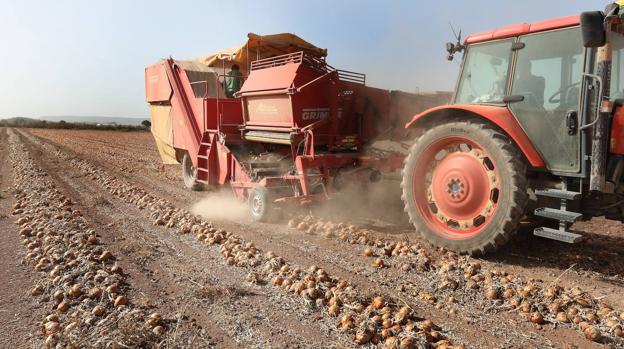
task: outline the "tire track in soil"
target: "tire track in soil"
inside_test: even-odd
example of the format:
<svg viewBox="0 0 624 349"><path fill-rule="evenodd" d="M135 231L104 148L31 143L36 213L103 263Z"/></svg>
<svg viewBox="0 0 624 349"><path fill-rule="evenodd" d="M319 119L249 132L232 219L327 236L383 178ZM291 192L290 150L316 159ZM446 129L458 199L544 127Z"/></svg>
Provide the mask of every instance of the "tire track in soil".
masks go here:
<svg viewBox="0 0 624 349"><path fill-rule="evenodd" d="M372 294L395 294L392 284L401 281L404 275L385 271L379 276L366 270L370 260L359 256L355 257L351 251L345 251L344 244L331 241L315 236L296 235L275 225L256 224L253 230L246 224L223 221L218 221L219 225L230 230L234 230L247 240L254 241L261 248L265 250L272 249L288 259L293 260L302 265L316 264L336 275L350 278L360 289L368 291ZM519 328L535 337L529 343L547 343L550 336L556 343L563 344L570 338L578 339L578 335L569 329L557 330L564 335L559 337L554 331L548 331L528 325L525 321L518 322L516 317L505 314L483 314L486 319L480 326L466 326L464 321L473 322L475 317L458 319L455 326L445 311L440 311L417 299L411 299L411 304L417 307L422 315L435 319L444 319L444 323L451 333L457 333L462 340L472 337L478 337L475 343L504 344L501 338L497 336L498 324L505 323L511 323L514 328ZM148 190L170 184L160 179L142 178L133 175L123 176L136 184ZM176 205L186 207L189 201L194 199L198 196L193 193L180 193L175 191L177 195L171 195ZM490 337L485 333L481 332L483 327L490 329ZM526 342L526 337L519 335L518 340ZM73 153L70 148L60 147L66 152ZM114 166L104 166L115 172ZM411 280L417 283L429 280ZM167 188L167 192L175 190ZM90 157L87 161L94 161ZM353 270L357 273L354 277Z"/></svg>
<svg viewBox="0 0 624 349"><path fill-rule="evenodd" d="M246 285L245 277L237 267L224 266L219 255L200 245L193 239L172 234L162 227L155 227L146 219L137 219L130 221L128 217L142 217L146 214L134 206L121 202L103 190L98 190L89 179L53 158L25 137L20 138L40 165L76 203L91 220L95 230L127 266L125 270L130 274L129 283L133 286L131 296L145 303L153 303L166 314L177 314L183 308L187 317L199 324L215 337L220 347L232 348L247 347L323 347L336 340L319 330L314 318L302 318L292 313L292 309L301 311L301 302L290 295L272 292L271 288L261 287L240 287L232 285Z"/></svg>

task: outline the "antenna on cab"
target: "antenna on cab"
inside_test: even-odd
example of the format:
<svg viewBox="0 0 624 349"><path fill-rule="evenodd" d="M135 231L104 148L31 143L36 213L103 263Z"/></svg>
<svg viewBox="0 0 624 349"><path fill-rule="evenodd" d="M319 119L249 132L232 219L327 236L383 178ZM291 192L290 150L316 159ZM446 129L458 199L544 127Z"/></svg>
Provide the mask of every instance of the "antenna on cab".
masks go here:
<svg viewBox="0 0 624 349"><path fill-rule="evenodd" d="M454 55L457 53L464 51L466 47L462 42L462 35L461 28L458 33L455 30L452 24L449 21L449 25L451 29L456 40L456 43L448 42L446 45L446 49L448 53L447 58L450 62L454 59Z"/></svg>

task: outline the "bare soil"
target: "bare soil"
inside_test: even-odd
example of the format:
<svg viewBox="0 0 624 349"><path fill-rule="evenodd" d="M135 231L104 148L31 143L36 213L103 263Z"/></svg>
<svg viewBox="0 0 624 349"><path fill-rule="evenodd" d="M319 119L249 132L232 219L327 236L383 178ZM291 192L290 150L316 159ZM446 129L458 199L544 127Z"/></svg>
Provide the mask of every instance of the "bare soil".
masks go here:
<svg viewBox="0 0 624 349"><path fill-rule="evenodd" d="M110 313L136 311L146 317L155 311L162 314L165 333L144 338L143 347L292 348L398 347L477 348L624 348L620 330L624 319L624 229L621 223L600 219L579 223L572 228L590 237L582 244L572 246L533 237L529 225L521 227L516 238L497 253L481 258L462 256L430 246L406 222L402 212L397 182L385 181L382 188L368 188L368 196L349 195L325 206L291 212L276 224L256 224L241 214L215 214L219 210L236 211L236 205L224 193L186 191L179 178L179 166L162 166L150 133L93 131L0 129L0 230L3 235L0 257L3 273L0 280L1 332L15 335L0 338L0 347L44 347L48 336L40 328L46 317L57 312L48 301L30 295L30 290L49 276L28 266L28 248L24 243L14 210L16 175L7 158L13 152L24 152L12 161L30 158L42 172L34 175L44 178L65 196L97 235L100 246L111 252L123 270L123 293L129 300L128 310L120 310L107 304ZM601 338L586 339L583 329L598 330ZM135 325L151 333L152 327L141 321ZM404 308L409 314L405 320L396 318ZM376 309L376 297L382 297L385 305ZM303 291L293 290L290 281L296 286L305 282ZM63 325L70 321L63 315L59 321ZM53 339L64 343L61 333ZM565 320L556 315L561 312L567 315ZM220 242L208 241L223 236Z"/></svg>

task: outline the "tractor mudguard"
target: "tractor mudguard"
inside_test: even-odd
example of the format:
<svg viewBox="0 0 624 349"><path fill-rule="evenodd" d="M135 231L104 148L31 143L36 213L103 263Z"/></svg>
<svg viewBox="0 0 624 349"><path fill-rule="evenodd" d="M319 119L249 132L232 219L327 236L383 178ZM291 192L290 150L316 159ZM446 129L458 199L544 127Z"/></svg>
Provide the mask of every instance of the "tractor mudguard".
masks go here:
<svg viewBox="0 0 624 349"><path fill-rule="evenodd" d="M545 167L544 161L510 110L506 106L484 105L445 105L428 109L421 113L414 116L404 127L410 128L423 121L430 121L434 118L440 120L454 116L470 116L489 120L503 130L518 146L533 167Z"/></svg>

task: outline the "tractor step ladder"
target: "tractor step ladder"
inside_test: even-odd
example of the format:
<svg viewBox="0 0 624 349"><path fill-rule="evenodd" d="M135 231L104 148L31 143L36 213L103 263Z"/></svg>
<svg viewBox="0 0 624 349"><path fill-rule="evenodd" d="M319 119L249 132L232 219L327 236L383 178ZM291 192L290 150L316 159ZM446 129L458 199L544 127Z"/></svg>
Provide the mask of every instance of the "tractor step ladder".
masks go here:
<svg viewBox="0 0 624 349"><path fill-rule="evenodd" d="M569 223L573 223L580 218L583 214L568 211L564 210L549 208L537 208L534 213L535 215L547 218L561 221Z"/></svg>
<svg viewBox="0 0 624 349"><path fill-rule="evenodd" d="M539 227L534 230L534 235L545 238L573 244L582 240L582 235L566 231L570 224L575 222L582 217L582 213L573 212L567 210L568 205L568 201L572 201L579 200L582 196L581 192L567 191L567 183L564 179L563 184L563 189L547 189L535 191L536 196L546 197L560 199L560 206L558 209L545 207L535 209L534 215L559 221L559 230L546 227Z"/></svg>
<svg viewBox="0 0 624 349"><path fill-rule="evenodd" d="M545 189L543 190L536 190L535 193L537 196L541 196L555 198L570 200L576 200L581 198L582 194L579 192L570 191L558 189Z"/></svg>
<svg viewBox="0 0 624 349"><path fill-rule="evenodd" d="M197 157L198 162L197 169L197 181L204 184L209 184L209 175L210 159L211 151L213 144L213 136L208 132L204 132L201 140Z"/></svg>

